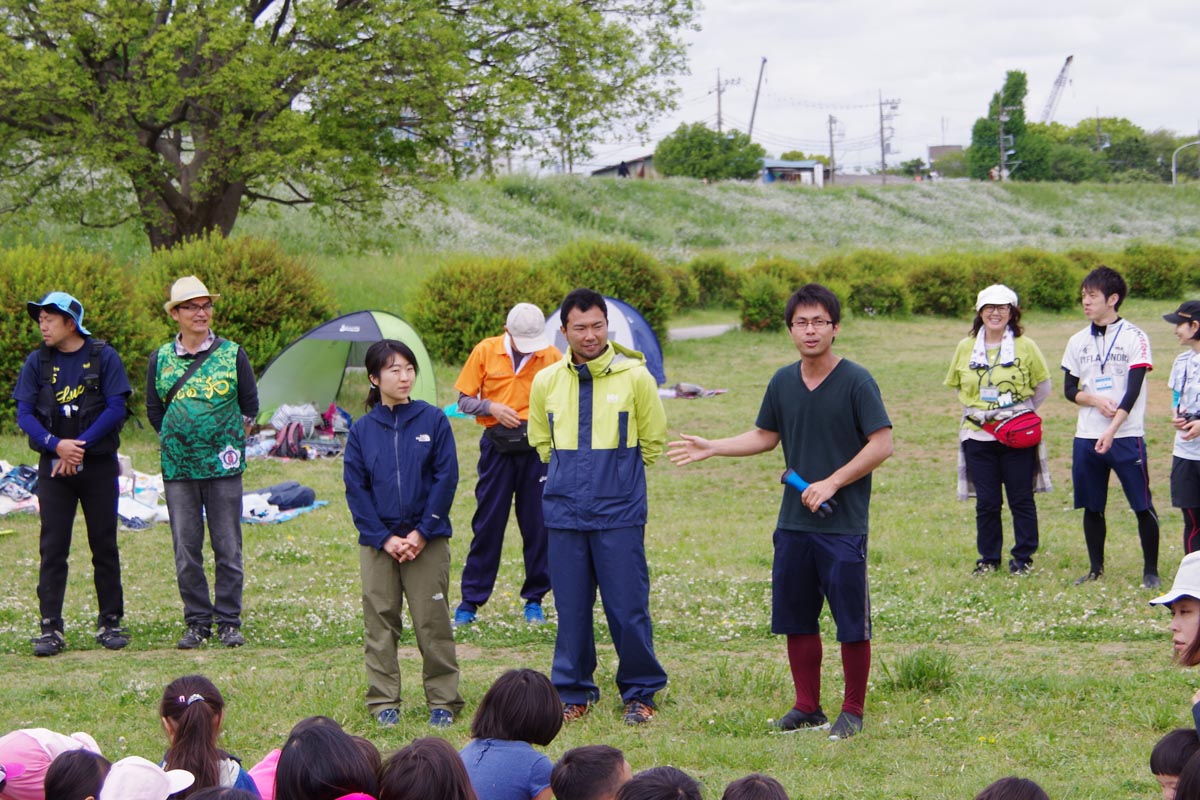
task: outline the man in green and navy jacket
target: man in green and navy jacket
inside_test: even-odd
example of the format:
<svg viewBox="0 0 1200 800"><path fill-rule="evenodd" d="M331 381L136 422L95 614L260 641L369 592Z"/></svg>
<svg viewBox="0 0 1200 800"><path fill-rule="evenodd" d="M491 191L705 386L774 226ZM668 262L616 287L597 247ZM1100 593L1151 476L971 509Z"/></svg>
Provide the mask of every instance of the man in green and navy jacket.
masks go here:
<svg viewBox="0 0 1200 800"><path fill-rule="evenodd" d="M551 678L563 701L566 720L580 718L600 695L593 678L596 662L592 611L598 587L619 661L616 679L624 704L627 724L647 723L655 713L654 694L666 686L667 677L654 652L649 603L649 578L644 546L644 527L647 520L646 466L659 458L666 440L666 418L654 378L648 372L642 354L608 341L607 308L603 296L589 289L577 289L566 296L559 316L569 349L562 360L535 375L530 397L529 440L549 466L543 498L544 518L548 530L551 579L559 621Z"/></svg>

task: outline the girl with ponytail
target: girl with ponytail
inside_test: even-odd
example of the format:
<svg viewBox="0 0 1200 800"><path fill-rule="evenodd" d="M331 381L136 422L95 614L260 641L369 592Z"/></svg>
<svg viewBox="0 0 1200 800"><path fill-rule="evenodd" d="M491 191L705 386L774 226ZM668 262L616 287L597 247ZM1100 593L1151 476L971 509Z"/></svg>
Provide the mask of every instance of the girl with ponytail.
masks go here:
<svg viewBox="0 0 1200 800"><path fill-rule="evenodd" d="M187 770L195 776L195 783L175 797L184 798L199 790L210 787L229 787L246 790L258 795L254 782L242 767L239 760L216 747L225 710L225 701L216 686L206 676L190 675L173 680L165 689L160 705L160 716L170 744L162 764L163 768Z"/></svg>

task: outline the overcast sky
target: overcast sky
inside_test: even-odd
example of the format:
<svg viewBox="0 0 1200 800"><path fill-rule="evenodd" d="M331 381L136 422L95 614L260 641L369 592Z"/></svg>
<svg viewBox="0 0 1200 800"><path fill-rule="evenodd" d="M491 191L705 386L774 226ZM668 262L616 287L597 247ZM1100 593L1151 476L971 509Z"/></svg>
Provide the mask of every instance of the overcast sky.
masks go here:
<svg viewBox="0 0 1200 800"><path fill-rule="evenodd" d="M1095 115L1124 117L1147 130L1165 128L1181 134L1195 133L1200 125L1200 4L1178 0L1009 0L1005 2L913 0L706 0L699 14L702 31L688 34L691 75L681 78L680 108L656 123L650 143L609 143L598 148L596 164L578 165L579 170L653 152L655 142L686 121L717 125L717 73L728 85L722 96L722 126L748 130L760 62L767 59L752 136L774 156L792 149L828 154L828 116L839 120L834 145L838 166L879 167L879 98L900 100L893 121L889 164L927 155L928 145L970 143L970 130L1009 70L1020 69L1028 75L1027 120L1038 121L1067 55L1074 55L1069 84L1062 91L1054 120L1071 126Z"/></svg>

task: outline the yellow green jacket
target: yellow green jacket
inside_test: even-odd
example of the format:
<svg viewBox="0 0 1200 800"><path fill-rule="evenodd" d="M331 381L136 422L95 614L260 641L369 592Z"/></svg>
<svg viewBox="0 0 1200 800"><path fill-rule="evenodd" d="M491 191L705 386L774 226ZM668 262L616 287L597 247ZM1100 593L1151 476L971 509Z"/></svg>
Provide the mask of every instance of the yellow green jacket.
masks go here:
<svg viewBox="0 0 1200 800"><path fill-rule="evenodd" d="M545 527L569 530L598 530L645 525L647 518L645 465L652 464L661 454L667 438L666 418L655 380L646 369L644 355L612 342L599 357L582 365L573 364L569 350L562 360L536 374L531 391L528 437L543 461L549 464L543 499Z"/></svg>

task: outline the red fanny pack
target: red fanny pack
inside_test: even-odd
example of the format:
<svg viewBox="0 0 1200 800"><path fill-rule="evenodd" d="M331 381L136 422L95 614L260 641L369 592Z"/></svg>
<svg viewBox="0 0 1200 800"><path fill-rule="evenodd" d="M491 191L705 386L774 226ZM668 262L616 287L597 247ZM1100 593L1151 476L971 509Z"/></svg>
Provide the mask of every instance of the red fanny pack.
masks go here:
<svg viewBox="0 0 1200 800"><path fill-rule="evenodd" d="M1022 412L1005 420L995 420L985 423L982 428L993 435L1003 445L1015 448L1025 448L1034 447L1040 444L1042 440L1042 420L1036 412L1031 410Z"/></svg>

